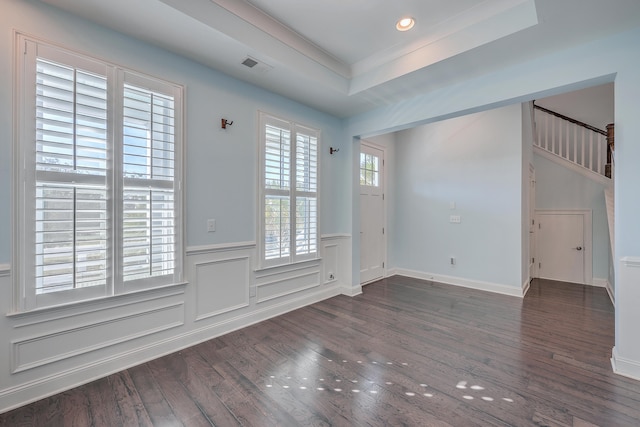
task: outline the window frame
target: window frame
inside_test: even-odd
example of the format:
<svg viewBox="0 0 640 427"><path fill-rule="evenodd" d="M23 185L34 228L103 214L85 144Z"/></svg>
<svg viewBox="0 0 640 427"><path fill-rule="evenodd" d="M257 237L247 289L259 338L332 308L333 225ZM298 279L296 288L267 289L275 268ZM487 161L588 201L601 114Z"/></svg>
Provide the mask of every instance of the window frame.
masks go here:
<svg viewBox="0 0 640 427"><path fill-rule="evenodd" d="M185 150L184 127L184 90L182 86L140 73L55 44L15 32L14 107L14 173L13 211L14 216L13 251L16 266L15 273L14 311L24 312L113 296L180 283L183 279L185 222L184 213L183 161ZM106 163L104 181L104 188L107 194L106 203L106 284L83 288L75 286L77 282L74 276L72 289L52 292L38 292L36 286L35 256L36 252L35 222L37 210L35 203L37 166L35 145L36 137L36 66L39 58L60 64L71 69L92 72L105 77L106 87ZM174 172L172 185L175 238L173 245L174 268L171 274L126 282L122 281L123 222L122 201L124 181L123 173L124 89L126 83L172 97L174 104ZM66 185L77 189L77 180L71 176ZM72 240L72 247L77 249L77 240ZM74 201L74 216L78 212ZM150 233L149 246L153 245ZM76 93L74 88L74 105ZM75 129L72 135L77 136Z"/></svg>
<svg viewBox="0 0 640 427"><path fill-rule="evenodd" d="M258 143L259 147L258 190L258 216L257 220L258 240L258 265L260 269L281 266L320 259L320 232L321 190L320 186L321 178L321 130L294 122L263 111L258 111ZM266 197L270 194L289 198L289 235L296 235L296 215L295 208L297 199L303 197L311 198L315 197L315 231L312 236L315 241L315 251L298 255L296 251L296 242L290 242L289 255L270 259L266 259L266 227L265 223L266 203ZM289 178L289 190L270 190L266 188L266 125L272 125L286 129L290 132ZM296 166L296 143L298 133L315 138L316 144L315 159L315 192L298 190L296 184L297 171Z"/></svg>

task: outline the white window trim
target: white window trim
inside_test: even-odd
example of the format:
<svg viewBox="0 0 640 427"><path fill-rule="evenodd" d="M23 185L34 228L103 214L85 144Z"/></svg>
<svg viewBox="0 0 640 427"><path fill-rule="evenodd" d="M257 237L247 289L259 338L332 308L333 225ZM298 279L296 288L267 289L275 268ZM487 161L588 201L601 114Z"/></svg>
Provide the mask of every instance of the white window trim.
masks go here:
<svg viewBox="0 0 640 427"><path fill-rule="evenodd" d="M290 265L294 265L320 259L321 243L321 166L321 130L308 126L262 111L258 111L258 142L259 162L257 182L258 208L257 226L258 234L257 244L258 250L258 271ZM271 260L265 260L265 225L264 221L265 211L265 199L266 195L265 182L265 127L269 121L279 122L287 124L291 132L292 156L292 164L295 164L295 136L300 129L306 134L310 133L315 134L317 141L316 165L317 169L316 202L316 249L314 253L303 255L295 255L295 246L290 247L290 257ZM305 194L302 192L298 192L293 184L295 180L295 170L292 166L290 171L292 182L291 180L289 199L295 201L297 194ZM296 229L294 224L291 229ZM291 205L295 206L295 202Z"/></svg>
<svg viewBox="0 0 640 427"><path fill-rule="evenodd" d="M186 230L184 211L184 160L186 149L184 130L184 90L182 86L140 73L46 41L14 32L15 53L14 60L14 119L13 172L14 188L12 195L13 216L12 251L15 262L13 308L16 313L34 311L103 298L183 283L184 271L184 241ZM109 238L109 270L107 285L98 289L84 288L49 293L43 301L37 302L34 282L30 279L33 273L27 273L26 266L32 264L28 259L33 256L35 241L24 241L32 234L34 209L27 209L26 204L35 195L35 175L31 166L35 164L23 147L28 143L35 119L34 102L28 99L35 89L26 89L35 76L27 75L28 63L36 59L36 48L52 49L61 57L72 58L71 65L81 62L98 66L107 78L108 85L113 86L108 91L108 139L114 148L111 156L120 155L122 134L113 130L122 127L122 114L117 112L122 110L122 98L115 95L122 90L126 81L153 91L160 92L174 97L174 133L176 146L174 164L174 198L176 229L174 273L165 281L154 277L129 282L125 285L114 270L119 264L116 258L121 250L119 240L122 230L121 223L117 222L122 202L118 196L108 200L107 209L111 216L110 225L114 229ZM110 167L107 172L107 184L113 194L122 189L123 180L114 178L122 171L117 167Z"/></svg>

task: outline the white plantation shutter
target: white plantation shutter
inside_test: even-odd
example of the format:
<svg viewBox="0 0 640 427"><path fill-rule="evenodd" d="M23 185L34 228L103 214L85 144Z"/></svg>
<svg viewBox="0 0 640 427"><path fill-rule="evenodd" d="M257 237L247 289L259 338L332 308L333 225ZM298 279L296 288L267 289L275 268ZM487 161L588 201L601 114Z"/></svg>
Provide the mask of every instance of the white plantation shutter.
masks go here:
<svg viewBox="0 0 640 427"><path fill-rule="evenodd" d="M173 97L129 84L124 85L123 126L123 247L122 251L123 281L129 281L158 276L173 276L176 257L175 243L177 239L176 208L174 200L175 152L175 110Z"/></svg>
<svg viewBox="0 0 640 427"><path fill-rule="evenodd" d="M265 215L264 220L265 248L265 259L274 260L290 257L290 203L289 192L291 180L291 131L285 127L287 123L279 123L275 120L265 126L264 187L266 191L264 202Z"/></svg>
<svg viewBox="0 0 640 427"><path fill-rule="evenodd" d="M92 287L99 293L104 293L109 275L109 250L107 196L107 86L106 69L100 74L82 69L82 61L76 66L63 65L47 58L37 58L35 66L35 213L33 268L36 299L47 300L43 294Z"/></svg>
<svg viewBox="0 0 640 427"><path fill-rule="evenodd" d="M317 202L318 171L317 166L317 138L313 130L302 128L298 128L296 140L296 234L296 255L308 255L317 253L317 238L318 234L317 225L318 221Z"/></svg>
<svg viewBox="0 0 640 427"><path fill-rule="evenodd" d="M308 128L261 113L260 117L261 139L261 206L261 259L265 266L294 262L318 257L318 131Z"/></svg>
<svg viewBox="0 0 640 427"><path fill-rule="evenodd" d="M109 64L20 36L17 44L25 47L17 79L20 106L18 152L20 168L16 179L20 210L18 220L16 258L21 260L18 277L21 299L17 308L27 310L181 281L180 169L181 89L174 85L123 70Z"/></svg>

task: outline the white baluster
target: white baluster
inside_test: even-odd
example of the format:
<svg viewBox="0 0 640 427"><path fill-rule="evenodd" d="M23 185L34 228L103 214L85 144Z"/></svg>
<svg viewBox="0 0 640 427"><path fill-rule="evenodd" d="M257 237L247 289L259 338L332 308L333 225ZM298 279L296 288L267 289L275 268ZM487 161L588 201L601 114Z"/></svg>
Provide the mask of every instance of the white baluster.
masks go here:
<svg viewBox="0 0 640 427"><path fill-rule="evenodd" d="M556 123L556 119L555 117L551 117L552 129L551 138L552 136L552 153L556 154L555 145L556 147L556 136L555 131Z"/></svg>
<svg viewBox="0 0 640 427"><path fill-rule="evenodd" d="M574 125L573 130L573 163L578 163L578 127Z"/></svg>
<svg viewBox="0 0 640 427"><path fill-rule="evenodd" d="M584 167L588 167L586 166L585 155L585 128L583 127L581 131L581 165Z"/></svg>
<svg viewBox="0 0 640 427"><path fill-rule="evenodd" d="M597 168L597 172L602 175L602 163L603 165L602 156L602 135L597 134L598 146L598 156L597 161L598 159Z"/></svg>
<svg viewBox="0 0 640 427"><path fill-rule="evenodd" d="M565 122L565 128L567 128L567 130L565 133L564 144L564 158L568 160L571 160L571 154L569 151L569 133L571 126L570 122Z"/></svg>
<svg viewBox="0 0 640 427"><path fill-rule="evenodd" d="M545 133L544 135L545 139L545 148L548 152L549 148L549 132L550 128L549 123L549 116L548 114L544 114L544 119L545 127L544 125Z"/></svg>
<svg viewBox="0 0 640 427"><path fill-rule="evenodd" d="M593 132L589 132L589 169L594 170L593 167Z"/></svg>

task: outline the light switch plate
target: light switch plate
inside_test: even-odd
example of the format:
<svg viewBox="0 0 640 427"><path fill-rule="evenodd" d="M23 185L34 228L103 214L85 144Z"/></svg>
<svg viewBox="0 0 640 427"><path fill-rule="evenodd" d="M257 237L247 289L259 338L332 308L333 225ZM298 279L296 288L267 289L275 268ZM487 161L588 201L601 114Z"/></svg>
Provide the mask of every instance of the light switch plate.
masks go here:
<svg viewBox="0 0 640 427"><path fill-rule="evenodd" d="M461 223L461 219L460 215L450 215L450 223Z"/></svg>

